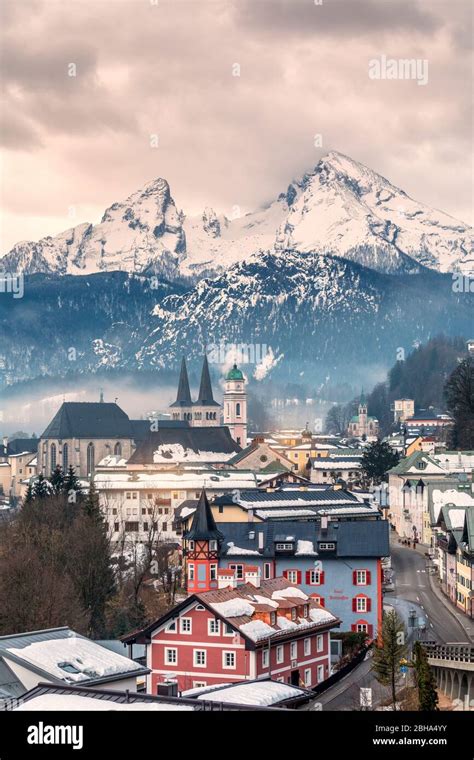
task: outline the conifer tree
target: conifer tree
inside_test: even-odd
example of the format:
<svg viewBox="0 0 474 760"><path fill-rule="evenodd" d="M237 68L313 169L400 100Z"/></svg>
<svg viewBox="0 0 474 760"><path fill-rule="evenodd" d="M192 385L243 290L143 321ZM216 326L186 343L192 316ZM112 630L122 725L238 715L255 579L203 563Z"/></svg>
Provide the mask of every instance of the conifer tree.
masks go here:
<svg viewBox="0 0 474 760"><path fill-rule="evenodd" d="M50 485L48 480L44 476L41 471L38 477L34 484L32 491L33 499L43 499L49 496L50 492Z"/></svg>
<svg viewBox="0 0 474 760"><path fill-rule="evenodd" d="M405 657L407 650L406 643L406 635L403 623L395 611L393 610L384 614L383 618L381 644L375 648L374 653L372 667L376 678L382 685L390 686L391 690L393 707L396 709L396 687L397 677L400 670L400 661Z"/></svg>
<svg viewBox="0 0 474 760"><path fill-rule="evenodd" d="M85 499L83 507L84 513L89 517L97 521L102 522L103 520L102 512L101 512L99 504L99 496L95 487L93 479L91 479L88 493Z"/></svg>
<svg viewBox="0 0 474 760"><path fill-rule="evenodd" d="M57 465L55 469L52 473L50 478L50 482L52 487L52 489L55 494L59 494L63 490L64 482L64 475L61 466Z"/></svg>
<svg viewBox="0 0 474 760"><path fill-rule="evenodd" d="M63 490L69 498L72 493L74 494L74 501L79 501L83 495L83 493L80 482L75 473L75 468L71 465L69 465L67 474L64 480Z"/></svg>
<svg viewBox="0 0 474 760"><path fill-rule="evenodd" d="M33 496L33 488L30 481L28 485L26 493L24 499L23 503L28 504L32 502L34 497Z"/></svg>
<svg viewBox="0 0 474 760"><path fill-rule="evenodd" d="M414 646L413 655L414 653L414 662L416 683L418 692L418 703L420 711L434 711L438 710L438 697L435 679L433 672L429 664L427 653L419 641L417 641Z"/></svg>

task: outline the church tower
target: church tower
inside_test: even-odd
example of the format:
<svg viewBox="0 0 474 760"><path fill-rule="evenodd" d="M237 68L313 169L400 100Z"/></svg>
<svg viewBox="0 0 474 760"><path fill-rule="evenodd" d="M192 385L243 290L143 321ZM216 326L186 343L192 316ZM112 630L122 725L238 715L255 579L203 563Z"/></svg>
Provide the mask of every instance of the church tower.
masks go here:
<svg viewBox="0 0 474 760"><path fill-rule="evenodd" d="M172 410L172 419L191 422L192 418L192 410L193 404L191 398L189 382L185 358L183 356L181 365L176 402L175 400L170 406Z"/></svg>
<svg viewBox="0 0 474 760"><path fill-rule="evenodd" d="M358 409L359 421L359 435L367 435L368 429L368 411L367 404L363 390L362 390Z"/></svg>
<svg viewBox="0 0 474 760"><path fill-rule="evenodd" d="M228 373L225 379L225 390L223 399L224 409L224 425L228 426L232 438L244 449L247 444L247 394L245 388L245 380L242 372L238 369L235 363L232 368Z"/></svg>
<svg viewBox="0 0 474 760"><path fill-rule="evenodd" d="M224 539L224 535L218 530L204 488L200 496L190 529L183 536L186 554L186 585L188 593L204 592L218 588L218 556L219 544Z"/></svg>
<svg viewBox="0 0 474 760"><path fill-rule="evenodd" d="M214 400L207 356L204 355L199 392L198 398L193 405L193 426L214 427L220 426L220 405Z"/></svg>

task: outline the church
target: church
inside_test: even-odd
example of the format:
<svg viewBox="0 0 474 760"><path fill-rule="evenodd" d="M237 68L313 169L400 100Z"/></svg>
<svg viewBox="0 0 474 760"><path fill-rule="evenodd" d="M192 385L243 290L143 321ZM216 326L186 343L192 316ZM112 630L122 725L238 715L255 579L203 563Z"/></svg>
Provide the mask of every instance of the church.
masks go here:
<svg viewBox="0 0 474 760"><path fill-rule="evenodd" d="M245 447L247 439L247 394L245 388L245 377L235 363L225 377L225 388L222 406L214 399L207 356L205 355L203 361L199 391L197 401L192 401L186 362L185 358L182 359L176 400L170 406L173 421L187 421L191 427L219 427L223 424L228 428L233 439L240 447Z"/></svg>
<svg viewBox="0 0 474 760"><path fill-rule="evenodd" d="M368 415L368 408L364 393L362 390L358 408L358 414L353 416L350 421L348 427L348 435L356 437L376 438L379 433L379 421L374 417Z"/></svg>

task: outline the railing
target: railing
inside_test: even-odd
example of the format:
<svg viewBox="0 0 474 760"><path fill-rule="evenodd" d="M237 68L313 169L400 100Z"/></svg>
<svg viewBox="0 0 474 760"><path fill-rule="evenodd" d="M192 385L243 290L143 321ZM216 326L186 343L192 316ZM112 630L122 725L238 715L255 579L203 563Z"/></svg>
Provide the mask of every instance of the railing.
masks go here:
<svg viewBox="0 0 474 760"><path fill-rule="evenodd" d="M455 662L459 662L474 663L474 646L470 645L440 645L426 645L425 647L427 654L430 659L449 660Z"/></svg>

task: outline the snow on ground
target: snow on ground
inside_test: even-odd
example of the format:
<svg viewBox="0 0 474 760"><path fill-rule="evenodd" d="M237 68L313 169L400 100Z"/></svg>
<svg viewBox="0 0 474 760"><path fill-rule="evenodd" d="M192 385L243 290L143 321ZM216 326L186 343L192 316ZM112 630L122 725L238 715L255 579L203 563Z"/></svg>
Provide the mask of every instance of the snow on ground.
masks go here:
<svg viewBox="0 0 474 760"><path fill-rule="evenodd" d="M88 639L77 636L70 636L66 638L34 642L23 648L10 648L5 650L30 664L44 670L56 678L69 682L78 682L135 671L141 667L132 660L103 647ZM67 669L59 665L65 665Z"/></svg>

